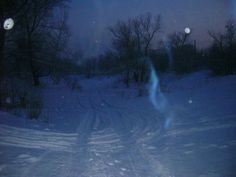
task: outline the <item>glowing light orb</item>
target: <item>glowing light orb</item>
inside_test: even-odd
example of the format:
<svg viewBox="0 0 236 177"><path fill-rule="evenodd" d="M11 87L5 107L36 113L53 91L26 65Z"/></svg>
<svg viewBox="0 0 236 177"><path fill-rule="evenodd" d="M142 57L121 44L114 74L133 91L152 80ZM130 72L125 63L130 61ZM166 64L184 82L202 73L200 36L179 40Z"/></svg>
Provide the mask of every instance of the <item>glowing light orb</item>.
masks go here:
<svg viewBox="0 0 236 177"><path fill-rule="evenodd" d="M190 104L194 103L193 102L191 99L187 102Z"/></svg>
<svg viewBox="0 0 236 177"><path fill-rule="evenodd" d="M186 34L190 34L191 33L191 29L188 27L186 27L184 31L185 31Z"/></svg>
<svg viewBox="0 0 236 177"><path fill-rule="evenodd" d="M14 20L11 18L9 18L4 21L4 25L3 26L5 30L11 30L14 26Z"/></svg>

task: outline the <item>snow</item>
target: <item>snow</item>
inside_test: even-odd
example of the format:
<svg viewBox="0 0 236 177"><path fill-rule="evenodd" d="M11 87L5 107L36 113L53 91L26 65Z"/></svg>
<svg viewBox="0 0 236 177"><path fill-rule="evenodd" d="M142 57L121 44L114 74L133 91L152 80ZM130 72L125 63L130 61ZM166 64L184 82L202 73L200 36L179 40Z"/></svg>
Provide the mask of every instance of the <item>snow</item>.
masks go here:
<svg viewBox="0 0 236 177"><path fill-rule="evenodd" d="M116 177L120 176L137 177L210 177L235 176L236 149L236 97L235 93L236 87L236 76L210 77L206 71L192 74L184 77L174 76L164 76L160 79L165 81L165 88L163 93L168 103L167 111L171 112L172 118L168 129L163 128L166 117L170 112L161 113L156 110L150 101L148 95L137 96L137 86L125 89L118 85L114 78L108 78L80 79L81 89L72 91L66 84L52 85L49 81L45 81L48 85L44 90L43 96L44 100L44 108L39 121L32 121L0 111L0 176L15 177L23 177L27 176L42 177Z"/></svg>

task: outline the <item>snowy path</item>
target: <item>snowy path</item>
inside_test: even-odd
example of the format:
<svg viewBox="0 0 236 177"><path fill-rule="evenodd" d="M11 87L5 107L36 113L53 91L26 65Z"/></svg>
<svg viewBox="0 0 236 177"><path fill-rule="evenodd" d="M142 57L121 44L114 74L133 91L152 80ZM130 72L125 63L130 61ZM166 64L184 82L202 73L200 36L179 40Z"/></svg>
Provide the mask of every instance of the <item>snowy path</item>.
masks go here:
<svg viewBox="0 0 236 177"><path fill-rule="evenodd" d="M161 130L161 122L158 114L147 100L145 101L131 101L123 98L116 94L109 91L105 92L99 81L94 84L87 85L82 93L78 93L66 96L58 103L67 118L61 121L67 121L69 127L76 127L75 131L71 133L65 132L56 133L52 131L26 129L0 124L0 152L2 157L0 161L0 176L13 177L123 177L199 177L206 177L235 176L234 172L236 159L235 151L236 147L236 114L225 115L225 120L216 117L214 121L203 116L197 120L189 121L178 121L173 123L173 127L166 131ZM172 108L180 115L182 110L186 114L186 109ZM62 93L59 91L50 98L52 100ZM52 106L59 106L47 103ZM74 106L70 106L70 101Z"/></svg>

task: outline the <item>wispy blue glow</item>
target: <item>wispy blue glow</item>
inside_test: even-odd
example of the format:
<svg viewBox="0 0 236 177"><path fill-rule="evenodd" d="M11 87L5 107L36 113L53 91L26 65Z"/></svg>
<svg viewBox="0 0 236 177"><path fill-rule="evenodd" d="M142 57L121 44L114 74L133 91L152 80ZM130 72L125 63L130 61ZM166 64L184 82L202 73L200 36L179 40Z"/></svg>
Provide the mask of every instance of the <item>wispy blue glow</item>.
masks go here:
<svg viewBox="0 0 236 177"><path fill-rule="evenodd" d="M167 100L163 93L162 94L159 80L158 75L153 65L150 62L150 80L149 95L151 103L152 103L156 110L160 112L164 117L164 125L163 125L165 129L169 129L170 128L173 121L174 116L174 112L171 110ZM169 62L169 72L173 71L172 70L173 64L173 59L170 42L169 41L166 37L167 36L163 36L163 43L167 53Z"/></svg>
<svg viewBox="0 0 236 177"><path fill-rule="evenodd" d="M157 76L157 74L153 66L152 65L150 66L151 70L150 80L149 97L151 102L154 106L159 112L163 112L164 111L167 104L167 102L164 96L161 91L160 86L159 80Z"/></svg>
<svg viewBox="0 0 236 177"><path fill-rule="evenodd" d="M164 125L163 125L165 129L166 129L170 128L173 118L173 113L169 108L167 100L164 95L161 91L159 79L156 71L152 64L150 64L150 81L149 94L149 98L151 102L157 111L163 115L164 115Z"/></svg>

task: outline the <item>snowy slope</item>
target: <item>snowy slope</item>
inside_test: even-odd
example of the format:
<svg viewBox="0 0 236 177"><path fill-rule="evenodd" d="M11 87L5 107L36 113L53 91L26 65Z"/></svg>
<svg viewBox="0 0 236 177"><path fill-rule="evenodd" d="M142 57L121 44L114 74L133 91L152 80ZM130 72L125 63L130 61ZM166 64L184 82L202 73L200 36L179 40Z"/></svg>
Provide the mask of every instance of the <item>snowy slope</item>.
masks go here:
<svg viewBox="0 0 236 177"><path fill-rule="evenodd" d="M128 90L113 87L115 81L111 78L98 78L81 81L82 88L81 92L71 90L62 84L58 86L49 86L44 92L45 108L40 118L48 122L32 122L0 112L0 176L15 177L115 177L123 176L128 177L207 177L236 176L236 112L235 108L236 102L236 76L229 76L217 78L211 78L204 72L191 74L183 78L173 77L167 84L164 94L168 102L168 107L165 114L158 112L151 103L148 96L138 97L126 97L127 93L135 92L135 87ZM166 117L170 112L172 116L168 129L163 128Z"/></svg>

